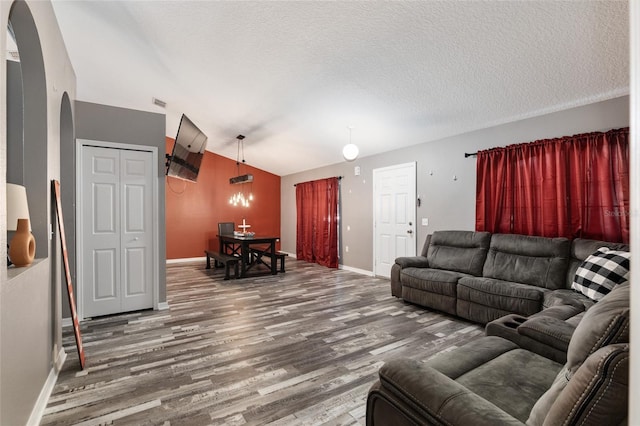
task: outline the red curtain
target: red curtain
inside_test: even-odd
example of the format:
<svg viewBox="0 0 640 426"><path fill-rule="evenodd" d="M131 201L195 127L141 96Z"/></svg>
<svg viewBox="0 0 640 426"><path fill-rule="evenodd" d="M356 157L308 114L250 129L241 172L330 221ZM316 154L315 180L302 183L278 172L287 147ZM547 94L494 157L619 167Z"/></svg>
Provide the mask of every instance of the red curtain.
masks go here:
<svg viewBox="0 0 640 426"><path fill-rule="evenodd" d="M333 268L338 268L338 208L339 186L338 178L335 177L308 182L296 184L297 228L296 255L299 259Z"/></svg>
<svg viewBox="0 0 640 426"><path fill-rule="evenodd" d="M625 243L629 241L629 160L628 127L607 132L597 132L515 145L478 152L477 167L476 230L483 231L544 236L548 237L589 238Z"/></svg>

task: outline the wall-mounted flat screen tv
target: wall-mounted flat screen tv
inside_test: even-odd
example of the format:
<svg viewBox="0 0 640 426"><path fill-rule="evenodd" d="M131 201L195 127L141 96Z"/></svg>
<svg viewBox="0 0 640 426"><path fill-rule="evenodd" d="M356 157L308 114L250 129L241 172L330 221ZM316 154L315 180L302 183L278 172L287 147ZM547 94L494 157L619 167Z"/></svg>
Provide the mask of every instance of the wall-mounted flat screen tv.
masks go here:
<svg viewBox="0 0 640 426"><path fill-rule="evenodd" d="M207 142L207 137L184 113L181 118L172 153L168 158L167 165L166 175L186 180L196 182Z"/></svg>

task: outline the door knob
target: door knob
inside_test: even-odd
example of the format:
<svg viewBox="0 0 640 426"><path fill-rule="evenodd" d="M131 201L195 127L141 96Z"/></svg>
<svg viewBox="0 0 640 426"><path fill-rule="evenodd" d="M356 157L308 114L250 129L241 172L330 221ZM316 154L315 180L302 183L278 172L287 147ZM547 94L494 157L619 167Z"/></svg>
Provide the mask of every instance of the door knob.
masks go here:
<svg viewBox="0 0 640 426"><path fill-rule="evenodd" d="M137 241L139 240L139 237L133 237L135 238L132 240Z"/></svg>
<svg viewBox="0 0 640 426"><path fill-rule="evenodd" d="M408 234L412 234L414 232L410 229L408 230L407 231Z"/></svg>

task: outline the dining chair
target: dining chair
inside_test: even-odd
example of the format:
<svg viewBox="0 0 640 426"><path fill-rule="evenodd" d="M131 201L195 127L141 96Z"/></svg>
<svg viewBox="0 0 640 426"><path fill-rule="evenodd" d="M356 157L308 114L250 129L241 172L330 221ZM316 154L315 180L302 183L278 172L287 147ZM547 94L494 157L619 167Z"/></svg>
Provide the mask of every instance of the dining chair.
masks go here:
<svg viewBox="0 0 640 426"><path fill-rule="evenodd" d="M233 234L235 230L235 223L233 222L219 222L218 225L218 234L221 235L233 235Z"/></svg>
<svg viewBox="0 0 640 426"><path fill-rule="evenodd" d="M235 230L235 222L218 222L218 235L233 235ZM237 253L237 248L235 244L225 244L223 250L225 254L233 254Z"/></svg>

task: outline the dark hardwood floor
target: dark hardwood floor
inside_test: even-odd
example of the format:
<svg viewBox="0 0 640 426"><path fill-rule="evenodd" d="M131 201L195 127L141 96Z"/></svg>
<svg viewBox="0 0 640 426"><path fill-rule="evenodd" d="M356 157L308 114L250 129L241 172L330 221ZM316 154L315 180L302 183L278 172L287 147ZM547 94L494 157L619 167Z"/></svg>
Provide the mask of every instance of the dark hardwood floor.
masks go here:
<svg viewBox="0 0 640 426"><path fill-rule="evenodd" d="M407 357L423 360L458 346L484 333L481 326L405 303L390 295L389 281L342 270L334 270L288 258L287 273L224 281L222 270L206 270L204 262L167 265L167 288L170 310L137 312L88 320L81 324L86 357L86 370L80 370L71 328L64 330L64 343L68 357L50 399L41 425L122 425L202 425L217 424L240 425L341 425L364 424L367 391L377 377L377 371L387 359Z"/></svg>

